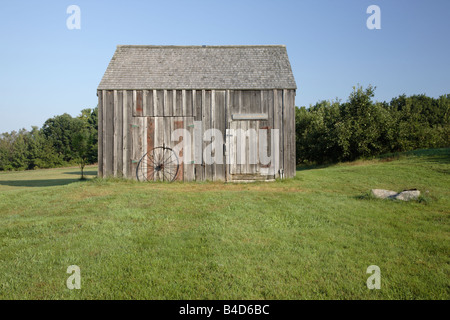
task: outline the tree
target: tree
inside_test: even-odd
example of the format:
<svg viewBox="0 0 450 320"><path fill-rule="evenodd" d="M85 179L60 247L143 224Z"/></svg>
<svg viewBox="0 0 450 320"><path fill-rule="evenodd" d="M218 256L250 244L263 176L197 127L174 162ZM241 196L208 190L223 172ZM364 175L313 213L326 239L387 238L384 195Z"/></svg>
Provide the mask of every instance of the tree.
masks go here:
<svg viewBox="0 0 450 320"><path fill-rule="evenodd" d="M53 147L52 143L48 140L39 128L35 126L33 126L27 137L27 157L29 162L28 169L43 168L50 168L64 165L63 157L57 153Z"/></svg>
<svg viewBox="0 0 450 320"><path fill-rule="evenodd" d="M84 173L84 168L88 162L88 158L90 149L90 145L92 141L92 135L88 128L84 127L72 136L72 146L74 151L74 155L75 161L79 164L81 171L81 180L85 180Z"/></svg>
<svg viewBox="0 0 450 320"><path fill-rule="evenodd" d="M308 108L296 108L296 151L298 163L314 162L318 163L348 161L363 157L370 157L385 153L414 150L420 148L437 148L450 146L450 95L444 95L436 99L421 95L414 95L409 97L402 95L388 102L372 102L375 88L371 86L364 88L356 86L346 102L334 101L321 101Z"/></svg>
<svg viewBox="0 0 450 320"><path fill-rule="evenodd" d="M62 156L65 161L69 161L74 160L75 153L72 147L73 135L78 132L83 128L83 121L79 119L73 117L66 113L62 115L56 116L47 120L44 124L42 130L47 139L52 143L56 151Z"/></svg>

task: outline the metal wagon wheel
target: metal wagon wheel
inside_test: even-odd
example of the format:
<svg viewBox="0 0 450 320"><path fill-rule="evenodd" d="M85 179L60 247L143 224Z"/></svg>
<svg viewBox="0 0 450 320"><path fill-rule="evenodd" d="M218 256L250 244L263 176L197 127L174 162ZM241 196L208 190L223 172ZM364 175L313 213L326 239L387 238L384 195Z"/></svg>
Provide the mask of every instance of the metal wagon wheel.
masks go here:
<svg viewBox="0 0 450 320"><path fill-rule="evenodd" d="M164 146L162 147L156 147L148 152L140 159L136 169L136 176L138 181L167 181L171 182L175 180L177 176L179 168L179 161L177 156L175 152L170 148Z"/></svg>

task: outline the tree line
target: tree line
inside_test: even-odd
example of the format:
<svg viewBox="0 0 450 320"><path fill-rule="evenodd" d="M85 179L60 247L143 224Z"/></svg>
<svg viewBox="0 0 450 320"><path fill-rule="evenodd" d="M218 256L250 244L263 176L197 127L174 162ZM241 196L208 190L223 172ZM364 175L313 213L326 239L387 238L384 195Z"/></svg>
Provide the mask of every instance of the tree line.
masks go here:
<svg viewBox="0 0 450 320"><path fill-rule="evenodd" d="M376 156L381 154L408 151L417 149L450 147L450 122L449 118L450 102L450 93L434 99L425 95L400 96L392 99L389 103L373 101L375 87L370 86L364 89L358 85L353 91L346 102L336 101L321 101L310 107L296 107L296 164L309 163L332 163ZM97 163L98 129L98 108L88 109L81 110L80 116L74 117L66 113L49 119L40 128L33 126L30 131L24 129L0 134L0 171L9 170L26 170L40 168L50 168L76 164L80 165L83 172L85 164Z"/></svg>
<svg viewBox="0 0 450 320"><path fill-rule="evenodd" d="M97 150L98 108L90 109L88 108L81 111L80 116L74 117L66 113L46 120L41 129L33 125L31 131L24 129L7 133L0 134L0 170L24 170L40 168L50 168L76 164L80 165L82 170L86 164L97 162Z"/></svg>
<svg viewBox="0 0 450 320"><path fill-rule="evenodd" d="M346 102L336 101L321 101L308 108L304 107L296 108L296 155L298 164L307 163L332 163L344 161L350 161L360 158L366 158L388 153L394 153L418 149L450 147L450 123L449 119L450 99L450 94L444 95L437 98L432 98L425 95L400 96L392 99L389 103L373 101L375 87L370 86L365 89L359 86L354 88Z"/></svg>

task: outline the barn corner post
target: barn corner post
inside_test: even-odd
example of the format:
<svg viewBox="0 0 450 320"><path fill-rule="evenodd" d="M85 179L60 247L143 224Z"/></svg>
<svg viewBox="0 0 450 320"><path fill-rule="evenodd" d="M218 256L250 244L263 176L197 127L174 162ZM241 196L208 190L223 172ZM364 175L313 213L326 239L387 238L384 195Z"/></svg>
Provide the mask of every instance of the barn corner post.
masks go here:
<svg viewBox="0 0 450 320"><path fill-rule="evenodd" d="M185 181L205 180L226 181L273 180L280 177L291 177L295 175L295 104L294 100L296 87L285 46L280 45L264 46L140 46L127 45L118 47L97 89L99 105L99 116L98 177L115 176L143 180L174 179ZM156 160L156 148L163 148L164 153ZM175 131L187 132L182 138L173 136ZM178 148L188 142L192 145L186 151ZM270 160L270 165L260 163L262 158ZM207 148L211 152L210 157L204 153ZM176 161L169 157L174 153ZM213 163L208 162L209 157L214 159ZM201 123L200 128L193 125ZM201 156L196 152L199 147ZM272 144L275 136L277 140Z"/></svg>
<svg viewBox="0 0 450 320"><path fill-rule="evenodd" d="M101 90L97 90L98 103L97 108L98 106L98 152L97 156L98 168L97 175L99 178L103 178L103 115L102 92Z"/></svg>

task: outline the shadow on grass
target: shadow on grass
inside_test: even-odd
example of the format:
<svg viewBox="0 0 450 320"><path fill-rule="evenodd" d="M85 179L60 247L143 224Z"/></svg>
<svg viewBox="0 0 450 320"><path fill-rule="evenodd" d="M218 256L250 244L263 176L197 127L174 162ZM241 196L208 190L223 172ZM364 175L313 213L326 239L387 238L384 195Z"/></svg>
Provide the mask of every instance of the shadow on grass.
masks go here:
<svg viewBox="0 0 450 320"><path fill-rule="evenodd" d="M381 162L388 162L396 160L405 159L409 157L425 157L427 162L439 164L450 164L450 148L441 148L437 149L422 149L403 152L388 153L368 158L364 158L356 159L352 161L339 162L343 164L350 163L357 161L363 161L378 160ZM297 165L296 171L302 171L325 168L335 165L340 163L338 162L335 163L320 164L302 165ZM449 170L445 169L439 169L444 173L448 174Z"/></svg>
<svg viewBox="0 0 450 320"><path fill-rule="evenodd" d="M90 179L86 179L82 180L78 178L76 179L56 179L34 180L0 180L0 185L3 185L17 187L45 187L58 186L67 185L71 183L83 181L87 181Z"/></svg>
<svg viewBox="0 0 450 320"><path fill-rule="evenodd" d="M316 169L320 169L329 167L335 165L333 164L325 164L317 165L319 164L315 164L313 165L299 165L296 167L296 171L303 171Z"/></svg>
<svg viewBox="0 0 450 320"><path fill-rule="evenodd" d="M97 175L97 171L96 170L93 170L89 171L84 171L84 175L87 176L95 176ZM72 172L64 172L64 174L76 175L81 176L81 172L79 171L74 171Z"/></svg>
<svg viewBox="0 0 450 320"><path fill-rule="evenodd" d="M418 157L428 157L427 161L442 164L446 164L450 163L450 148L442 148L438 149L423 149L415 150L404 152L388 153L380 155L373 158L382 160L380 161L393 160L398 160L413 156Z"/></svg>

